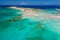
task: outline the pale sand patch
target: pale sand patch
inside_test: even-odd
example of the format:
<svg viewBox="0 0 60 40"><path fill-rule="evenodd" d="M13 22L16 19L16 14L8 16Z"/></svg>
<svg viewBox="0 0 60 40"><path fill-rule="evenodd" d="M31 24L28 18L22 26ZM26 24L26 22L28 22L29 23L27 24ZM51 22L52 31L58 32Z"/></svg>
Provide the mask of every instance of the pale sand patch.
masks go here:
<svg viewBox="0 0 60 40"><path fill-rule="evenodd" d="M42 11L44 10L39 10L43 12L40 12L40 14L36 13L38 12L36 11L40 9L27 8L23 8L13 7L8 7L11 8L23 11L24 13L23 12L23 17L27 18L28 17L32 17L30 18L35 17L42 18L40 17L49 18L60 19L60 16L57 16L51 15L45 12ZM60 9L56 9L56 10L60 10Z"/></svg>

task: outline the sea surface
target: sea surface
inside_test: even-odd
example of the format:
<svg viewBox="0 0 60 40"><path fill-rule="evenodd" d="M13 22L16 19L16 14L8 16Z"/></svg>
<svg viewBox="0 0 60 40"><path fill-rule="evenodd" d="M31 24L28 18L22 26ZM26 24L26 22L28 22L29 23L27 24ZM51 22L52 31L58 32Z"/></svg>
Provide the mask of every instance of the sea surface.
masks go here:
<svg viewBox="0 0 60 40"><path fill-rule="evenodd" d="M60 9L54 9L56 8L52 9L54 8L48 9L41 9L27 8L19 8L15 9L17 8L4 7L0 7L0 40L60 40L60 19L56 18L58 16L60 16L59 11L60 13ZM55 17L51 17L52 16L53 16ZM23 9L23 10L22 11L22 9Z"/></svg>

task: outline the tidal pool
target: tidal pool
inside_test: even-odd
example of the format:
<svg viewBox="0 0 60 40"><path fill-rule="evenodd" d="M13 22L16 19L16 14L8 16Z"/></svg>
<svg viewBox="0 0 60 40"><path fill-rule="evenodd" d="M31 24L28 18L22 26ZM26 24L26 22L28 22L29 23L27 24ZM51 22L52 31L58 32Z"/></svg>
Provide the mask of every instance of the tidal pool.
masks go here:
<svg viewBox="0 0 60 40"><path fill-rule="evenodd" d="M0 40L60 40L60 10L58 9L51 9L53 8L49 9L40 9L26 8L22 8L18 7L20 8L16 7L0 7Z"/></svg>

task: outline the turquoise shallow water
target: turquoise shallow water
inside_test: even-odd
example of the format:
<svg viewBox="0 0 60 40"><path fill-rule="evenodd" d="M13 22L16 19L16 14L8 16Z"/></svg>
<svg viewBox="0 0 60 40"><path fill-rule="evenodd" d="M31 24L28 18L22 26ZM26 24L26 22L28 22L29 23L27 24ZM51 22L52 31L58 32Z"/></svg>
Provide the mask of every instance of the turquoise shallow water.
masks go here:
<svg viewBox="0 0 60 40"><path fill-rule="evenodd" d="M17 9L5 8L5 7L4 8L0 8L0 40L60 40L60 20L57 19L52 19L53 18L45 19L44 22L42 23L42 20L36 21L34 20L32 21L32 20L30 20L31 18L24 18L23 20L22 15L24 15L24 14L22 14L22 11L21 10L16 10ZM21 14L19 14L19 11ZM52 11L54 11L52 10ZM22 15L21 15L22 14ZM53 15L53 14L52 15ZM51 20L52 20L52 21Z"/></svg>

